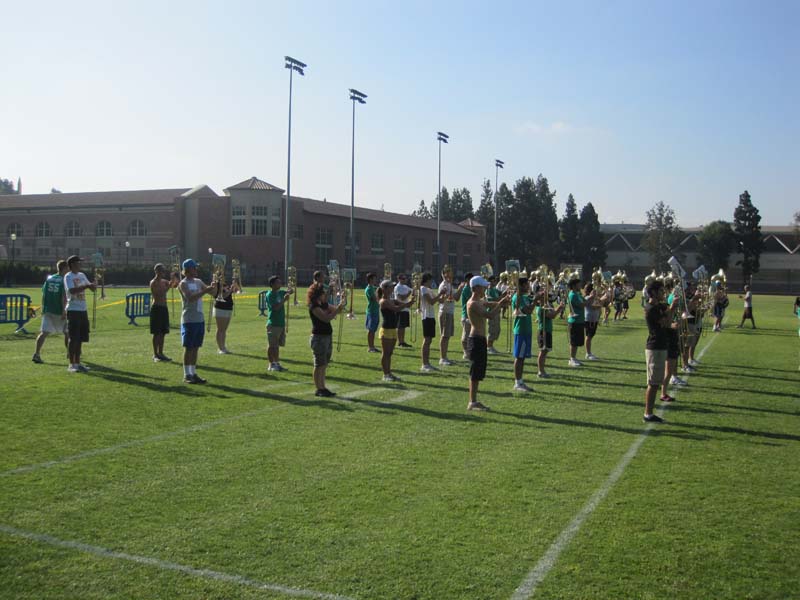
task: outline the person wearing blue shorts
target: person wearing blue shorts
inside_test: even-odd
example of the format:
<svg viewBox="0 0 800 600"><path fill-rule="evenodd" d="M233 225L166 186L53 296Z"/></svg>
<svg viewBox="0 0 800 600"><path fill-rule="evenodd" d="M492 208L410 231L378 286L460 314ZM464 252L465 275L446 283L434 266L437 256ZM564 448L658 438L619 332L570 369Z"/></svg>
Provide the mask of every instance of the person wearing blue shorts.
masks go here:
<svg viewBox="0 0 800 600"><path fill-rule="evenodd" d="M518 291L511 300L512 314L514 318L513 330L514 338L513 354L514 358L514 374L515 380L514 391L525 392L534 391L523 382L524 359L532 357L532 319L531 314L536 306L528 294L529 283L527 278L520 278Z"/></svg>
<svg viewBox="0 0 800 600"><path fill-rule="evenodd" d="M204 294L213 294L216 290L216 282L213 278L211 282L207 287L197 276L197 263L191 259L186 259L182 265L184 276L178 287L182 297L183 303L181 318L181 327L182 345L184 349L184 382L191 384L203 384L207 381L196 374L196 366L199 348L202 346L205 332L205 323L202 300Z"/></svg>

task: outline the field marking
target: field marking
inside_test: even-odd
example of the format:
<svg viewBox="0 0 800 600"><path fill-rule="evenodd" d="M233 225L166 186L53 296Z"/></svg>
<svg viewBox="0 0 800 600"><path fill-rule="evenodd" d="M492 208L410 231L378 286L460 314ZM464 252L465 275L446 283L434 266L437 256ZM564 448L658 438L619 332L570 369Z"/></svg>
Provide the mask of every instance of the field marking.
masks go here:
<svg viewBox="0 0 800 600"><path fill-rule="evenodd" d="M608 494L620 478L648 436L650 432L656 425L650 422L633 443L602 485L595 492L572 520L551 545L539 561L528 574L512 595L511 600L526 600L534 595L537 587L544 579L556 563L561 554L578 532L584 522L594 511ZM701 360L718 336L713 336L698 355L697 360ZM668 406L662 405L658 412L662 415ZM678 396L680 391L676 390L673 395Z"/></svg>
<svg viewBox="0 0 800 600"><path fill-rule="evenodd" d="M352 600L345 596L263 582L239 575L234 575L209 569L202 569L149 557L124 553L115 551L101 547L68 540L63 540L49 535L30 532L4 525L0 525L0 531L9 535L26 539L57 547L75 550L105 558L127 561L154 567L164 570L176 571L191 576L237 584L253 588L281 593L289 596L315 598L326 600Z"/></svg>
<svg viewBox="0 0 800 600"><path fill-rule="evenodd" d="M250 417L257 416L285 405L272 405L261 409L198 424L177 430L158 434L145 438L140 438L108 447L93 449L58 459L17 467L0 473L0 478L12 475L19 474L70 463L100 455L112 453L132 447L141 446L186 434L202 431ZM289 383L274 386L268 389L273 390L304 384L301 382L287 382Z"/></svg>
<svg viewBox="0 0 800 600"><path fill-rule="evenodd" d="M423 391L413 390L407 390L397 398L386 400L376 400L373 402L384 404L396 404L412 400L422 395ZM349 400L353 400L374 392L389 391L394 391L388 388L379 388L372 387L364 389L358 389L345 395L338 396L340 399Z"/></svg>

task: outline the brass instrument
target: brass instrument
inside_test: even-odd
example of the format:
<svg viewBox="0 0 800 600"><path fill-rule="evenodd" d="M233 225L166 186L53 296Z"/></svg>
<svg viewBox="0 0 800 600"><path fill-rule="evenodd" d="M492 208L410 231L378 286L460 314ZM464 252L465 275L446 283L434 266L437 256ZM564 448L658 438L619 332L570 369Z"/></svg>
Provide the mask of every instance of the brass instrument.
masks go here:
<svg viewBox="0 0 800 600"><path fill-rule="evenodd" d="M453 275L452 268L449 264L445 264L442 269L442 275L450 275L450 280L448 288L448 294L446 299L449 303L454 301L453 290L453 284L452 277Z"/></svg>
<svg viewBox="0 0 800 600"><path fill-rule="evenodd" d="M101 300L105 299L104 288L104 277L105 269L103 266L103 255L100 251L92 255L94 267L94 283L101 285ZM93 289L92 316L92 329L96 329L97 292Z"/></svg>
<svg viewBox="0 0 800 600"><path fill-rule="evenodd" d="M417 315L420 305L420 297L419 299L422 274L422 267L418 263L414 263L412 271L412 300L417 303L417 309L411 311L411 330L412 342L416 344L419 317Z"/></svg>
<svg viewBox="0 0 800 600"><path fill-rule="evenodd" d="M170 279L176 278L180 281L181 264L178 245L172 245L168 250L171 261L171 272ZM170 293L171 299L170 298L171 305L172 317L173 323L175 320L175 287L171 286Z"/></svg>
<svg viewBox="0 0 800 600"><path fill-rule="evenodd" d="M293 266L289 266L287 270L287 284L289 289L294 293L296 299L297 279L297 269ZM289 304L285 302L285 332L288 333L289 329Z"/></svg>
<svg viewBox="0 0 800 600"><path fill-rule="evenodd" d="M232 283L235 283L239 287L237 293L241 294L244 291L242 287L241 265L239 259L232 259L231 263L232 269Z"/></svg>
<svg viewBox="0 0 800 600"><path fill-rule="evenodd" d="M356 270L347 268L342 270L341 276L343 282L344 302L347 302L348 289L350 291L351 299L351 311L352 309L352 302L355 278L356 276ZM337 352L340 351L342 339L344 318L340 318L339 325L337 343Z"/></svg>
<svg viewBox="0 0 800 600"><path fill-rule="evenodd" d="M391 263L387 262L385 263L384 264L384 280L391 280L392 278L392 267Z"/></svg>
<svg viewBox="0 0 800 600"><path fill-rule="evenodd" d="M673 287L673 294L678 300L678 304L680 312L676 319L679 327L679 344L682 357L686 355L690 335L688 319L689 318L688 303L685 292L685 278L686 272L675 257L672 255L668 261L671 269L671 273L665 276L665 284L671 283Z"/></svg>
<svg viewBox="0 0 800 600"><path fill-rule="evenodd" d="M508 290L507 294L513 298L513 295L518 293L520 276L520 264L518 260L506 260L506 272L508 275ZM512 306L512 310L508 311L507 338L507 351L511 353L512 345L512 333L514 313L516 309L516 302ZM518 298L517 303L519 302L520 298Z"/></svg>
<svg viewBox="0 0 800 600"><path fill-rule="evenodd" d="M206 326L206 331L210 333L212 324L211 321L214 302L218 299L224 296L225 268L227 261L226 255L216 254L212 253L211 260L212 281L216 281L217 290L213 300L209 302L209 314Z"/></svg>

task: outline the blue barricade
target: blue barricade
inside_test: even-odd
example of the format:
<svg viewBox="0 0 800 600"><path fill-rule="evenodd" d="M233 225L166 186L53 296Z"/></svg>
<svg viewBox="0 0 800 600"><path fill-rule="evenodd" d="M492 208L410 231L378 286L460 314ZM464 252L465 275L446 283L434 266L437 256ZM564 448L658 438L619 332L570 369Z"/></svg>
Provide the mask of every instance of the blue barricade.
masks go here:
<svg viewBox="0 0 800 600"><path fill-rule="evenodd" d="M16 323L17 327L15 333L23 332L27 333L24 326L35 314L31 307L31 299L28 295L22 294L10 294L6 295L0 295L0 324Z"/></svg>
<svg viewBox="0 0 800 600"><path fill-rule="evenodd" d="M128 324L138 325L136 322L136 318L143 317L149 317L150 313L151 293L132 293L126 295L126 304L125 315L130 319Z"/></svg>
<svg viewBox="0 0 800 600"><path fill-rule="evenodd" d="M258 309L260 313L260 316L267 316L267 303L266 298L267 292L266 290L260 292L258 296Z"/></svg>

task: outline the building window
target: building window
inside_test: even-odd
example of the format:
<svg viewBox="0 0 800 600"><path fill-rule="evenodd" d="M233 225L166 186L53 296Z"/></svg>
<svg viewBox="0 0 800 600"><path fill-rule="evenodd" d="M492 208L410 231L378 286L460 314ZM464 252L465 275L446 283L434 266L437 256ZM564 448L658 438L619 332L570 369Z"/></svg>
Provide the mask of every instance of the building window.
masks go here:
<svg viewBox="0 0 800 600"><path fill-rule="evenodd" d="M51 237L52 233L50 226L47 222L40 222L36 224L35 233L35 237L42 238Z"/></svg>
<svg viewBox="0 0 800 600"><path fill-rule="evenodd" d="M21 238L23 235L23 228L21 224L17 223L10 223L7 229L7 234L9 238L12 234L16 234L17 238Z"/></svg>
<svg viewBox="0 0 800 600"><path fill-rule="evenodd" d="M355 266L355 258L353 255L349 238L349 226L345 234L346 239L345 248L345 261L346 265L351 266ZM360 252L361 238L361 234L359 231L355 231L354 233L356 253Z"/></svg>
<svg viewBox="0 0 800 600"><path fill-rule="evenodd" d="M395 238L394 242L393 263L393 270L398 273L405 270L405 238Z"/></svg>
<svg viewBox="0 0 800 600"><path fill-rule="evenodd" d="M69 222L65 225L64 232L65 237L80 237L82 234L80 226L78 222L73 220Z"/></svg>
<svg viewBox="0 0 800 600"><path fill-rule="evenodd" d="M279 211L274 211L270 221L271 225L271 229L270 234L273 237L281 237L282 233L282 224L281 217Z"/></svg>
<svg viewBox="0 0 800 600"><path fill-rule="evenodd" d="M130 248L130 257L133 258L140 258L140 259L144 258L144 250L146 250L142 247L135 247Z"/></svg>
<svg viewBox="0 0 800 600"><path fill-rule="evenodd" d="M329 261L332 256L333 240L333 233L331 229L325 228L317 228L316 231L315 241L316 251L316 264L322 267L327 266Z"/></svg>
<svg viewBox="0 0 800 600"><path fill-rule="evenodd" d="M292 238L302 240L304 236L303 223L299 223L297 224L293 224L292 227L293 232L292 234Z"/></svg>
<svg viewBox="0 0 800 600"><path fill-rule="evenodd" d="M448 253L451 254L457 254L457 241L451 239L448 243Z"/></svg>
<svg viewBox="0 0 800 600"><path fill-rule="evenodd" d="M131 222L128 227L128 235L131 237L143 237L147 235L146 226L142 220L137 219Z"/></svg>
<svg viewBox="0 0 800 600"><path fill-rule="evenodd" d="M38 247L37 250L37 256L41 258L48 257L50 256L50 248L48 247Z"/></svg>
<svg viewBox="0 0 800 600"><path fill-rule="evenodd" d="M246 231L246 209L242 206L232 206L232 228L231 232L232 236L244 236Z"/></svg>
<svg viewBox="0 0 800 600"><path fill-rule="evenodd" d="M268 206L251 206L251 235L256 236L266 236L268 233Z"/></svg>
<svg viewBox="0 0 800 600"><path fill-rule="evenodd" d="M67 248L67 253L66 251L67 256L74 255L80 255L80 248L74 247L72 248Z"/></svg>
<svg viewBox="0 0 800 600"><path fill-rule="evenodd" d="M95 237L112 237L113 231L110 221L100 221L96 226Z"/></svg>
<svg viewBox="0 0 800 600"><path fill-rule="evenodd" d="M374 255L384 255L384 233L375 233L371 235L371 253Z"/></svg>
<svg viewBox="0 0 800 600"><path fill-rule="evenodd" d="M467 255L471 254L472 248L472 247L471 243L464 243L463 246L463 254Z"/></svg>

